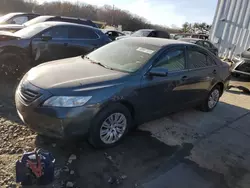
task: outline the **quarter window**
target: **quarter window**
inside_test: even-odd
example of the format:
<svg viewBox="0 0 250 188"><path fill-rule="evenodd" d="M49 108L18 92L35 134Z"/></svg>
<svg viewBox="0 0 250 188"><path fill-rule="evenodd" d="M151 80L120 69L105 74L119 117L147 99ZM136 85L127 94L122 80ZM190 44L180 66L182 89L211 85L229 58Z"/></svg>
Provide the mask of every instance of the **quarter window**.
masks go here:
<svg viewBox="0 0 250 188"><path fill-rule="evenodd" d="M85 28L77 27L72 27L71 29L70 27L69 34L69 38L76 39L96 39L100 38L98 36L93 30Z"/></svg>
<svg viewBox="0 0 250 188"><path fill-rule="evenodd" d="M188 53L188 58L189 68L193 69L216 65L214 61L207 55L199 51L191 50L189 50Z"/></svg>
<svg viewBox="0 0 250 188"><path fill-rule="evenodd" d="M168 52L157 62L155 67L160 67L167 68L169 72L175 71L179 71L185 69L185 60L184 51L182 50L173 50Z"/></svg>

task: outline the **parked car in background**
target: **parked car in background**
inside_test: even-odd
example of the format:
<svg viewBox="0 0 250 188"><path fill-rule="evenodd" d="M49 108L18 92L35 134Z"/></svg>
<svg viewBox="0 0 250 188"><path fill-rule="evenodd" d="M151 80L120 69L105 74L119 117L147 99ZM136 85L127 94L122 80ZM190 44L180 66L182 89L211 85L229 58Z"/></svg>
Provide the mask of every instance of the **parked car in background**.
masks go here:
<svg viewBox="0 0 250 188"><path fill-rule="evenodd" d="M118 37L120 36L124 36L125 34L115 30L102 29L103 33L105 34L113 41Z"/></svg>
<svg viewBox="0 0 250 188"><path fill-rule="evenodd" d="M122 33L124 33L126 35L130 35L134 32L130 31L122 31Z"/></svg>
<svg viewBox="0 0 250 188"><path fill-rule="evenodd" d="M210 35L205 34L201 34L187 33L177 33L179 34L174 34L173 38L176 40L183 38L196 38L206 40L208 40L209 36Z"/></svg>
<svg viewBox="0 0 250 188"><path fill-rule="evenodd" d="M81 55L87 54L97 48L110 42L111 40L104 34L99 29L83 25L61 22L45 22L43 23L35 24L18 31L14 33L6 32L0 32L0 61L7 62L11 60L21 65L27 62L21 62L28 58L34 63L37 64L48 61Z"/></svg>
<svg viewBox="0 0 250 188"><path fill-rule="evenodd" d="M167 31L163 31L152 29L143 29L139 30L130 35L120 36L122 37L117 37L116 40L117 40L128 37L152 37L161 38L165 38L169 39L170 37L169 33Z"/></svg>
<svg viewBox="0 0 250 188"><path fill-rule="evenodd" d="M224 90L227 86L230 74L228 64L222 62L216 57L203 48L193 44L179 41L155 38L137 37L131 37L121 40L115 41L92 52L87 55L68 59L60 60L40 65L30 70L23 78L17 89L15 98L17 110L20 117L31 129L43 135L62 138L86 134L91 144L97 147L108 147L113 146L121 140L133 126L149 120L157 116L192 106L199 106L202 111L210 111L215 108Z"/></svg>
<svg viewBox="0 0 250 188"><path fill-rule="evenodd" d="M210 41L196 38L181 38L177 40L193 43L199 45L207 49L217 56L218 54L218 50Z"/></svg>
<svg viewBox="0 0 250 188"><path fill-rule="evenodd" d="M14 24L6 25L0 25L0 30L3 31L10 31L15 32L26 27L39 23L50 21L55 21L66 22L79 24L83 25L87 25L93 27L98 28L97 25L90 20L74 18L72 17L55 16L47 15L43 15L45 16L40 16L33 19L21 25Z"/></svg>
<svg viewBox="0 0 250 188"><path fill-rule="evenodd" d="M23 24L28 21L36 17L40 16L39 14L31 13L19 13L15 12L17 13L10 13L5 15L1 17L0 18L0 23L1 25L6 24L21 24L19 25Z"/></svg>
<svg viewBox="0 0 250 188"><path fill-rule="evenodd" d="M239 58L235 59L237 58L233 59L235 60L235 62L232 66L231 70L232 72L232 76L237 77L241 76L242 75L248 76L249 78L250 74L250 48L248 49L241 54Z"/></svg>

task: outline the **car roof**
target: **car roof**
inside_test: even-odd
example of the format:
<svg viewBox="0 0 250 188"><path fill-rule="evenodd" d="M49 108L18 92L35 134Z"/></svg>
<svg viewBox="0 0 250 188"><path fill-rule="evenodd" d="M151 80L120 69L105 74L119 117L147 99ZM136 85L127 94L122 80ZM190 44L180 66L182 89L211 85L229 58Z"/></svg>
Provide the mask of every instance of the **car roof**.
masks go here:
<svg viewBox="0 0 250 188"><path fill-rule="evenodd" d="M57 25L61 26L59 25L65 26L66 25L71 26L75 26L84 27L97 30L101 30L99 29L91 26L80 24L66 22L54 21L46 21L48 22L43 22L41 23L49 24L51 26L59 26Z"/></svg>
<svg viewBox="0 0 250 188"><path fill-rule="evenodd" d="M88 21L92 21L87 19L75 17L60 16L54 15L42 15L39 17L45 17L50 18L54 17L55 18L61 18L68 19L77 20Z"/></svg>
<svg viewBox="0 0 250 188"><path fill-rule="evenodd" d="M149 37L128 37L123 39L121 39L125 42L128 41L126 42L142 43L148 44L156 46L162 47L175 44L184 44L182 45L191 44L183 41L174 40L170 39L159 38Z"/></svg>

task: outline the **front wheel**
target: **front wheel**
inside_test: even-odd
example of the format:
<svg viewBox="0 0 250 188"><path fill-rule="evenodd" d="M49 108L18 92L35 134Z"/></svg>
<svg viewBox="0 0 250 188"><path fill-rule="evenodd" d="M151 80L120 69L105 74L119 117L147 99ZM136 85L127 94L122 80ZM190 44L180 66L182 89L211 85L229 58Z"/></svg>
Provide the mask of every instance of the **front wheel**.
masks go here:
<svg viewBox="0 0 250 188"><path fill-rule="evenodd" d="M204 101L199 107L200 110L206 112L212 111L217 105L219 101L219 99L221 95L221 90L219 86L215 86L210 92L208 96Z"/></svg>
<svg viewBox="0 0 250 188"><path fill-rule="evenodd" d="M127 108L121 104L112 104L98 114L94 119L93 123L90 128L89 135L89 141L94 147L99 148L112 147L118 144L121 139L125 136L128 131L131 124L131 114Z"/></svg>

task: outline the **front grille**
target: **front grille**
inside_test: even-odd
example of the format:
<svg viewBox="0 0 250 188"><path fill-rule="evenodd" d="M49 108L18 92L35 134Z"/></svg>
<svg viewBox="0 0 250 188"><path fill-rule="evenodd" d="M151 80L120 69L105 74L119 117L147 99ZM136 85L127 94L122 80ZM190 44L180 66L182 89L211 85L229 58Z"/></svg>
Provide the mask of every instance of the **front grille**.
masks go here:
<svg viewBox="0 0 250 188"><path fill-rule="evenodd" d="M22 86L21 86L18 93L19 93L19 96L22 101L23 102L27 104L30 104L31 103L41 95L37 92L30 89L25 88Z"/></svg>

